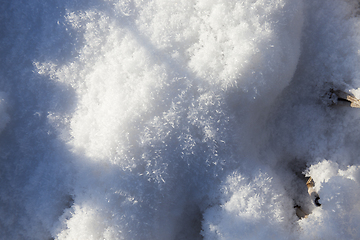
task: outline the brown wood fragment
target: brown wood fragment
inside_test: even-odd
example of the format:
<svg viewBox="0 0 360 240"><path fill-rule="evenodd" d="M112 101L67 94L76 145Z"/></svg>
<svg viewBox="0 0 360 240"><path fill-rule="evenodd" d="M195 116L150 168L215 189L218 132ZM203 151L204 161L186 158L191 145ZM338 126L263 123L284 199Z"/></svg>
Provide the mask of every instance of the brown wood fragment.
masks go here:
<svg viewBox="0 0 360 240"><path fill-rule="evenodd" d="M353 94L344 92L345 91L338 90L334 90L332 89L329 91L337 97L337 104L340 105L344 105L349 106L355 108L360 108L360 100L356 98Z"/></svg>
<svg viewBox="0 0 360 240"><path fill-rule="evenodd" d="M299 219L303 218L307 218L307 217L309 214L304 211L301 207L301 206L296 205L295 207L294 205L295 211L295 212L297 216Z"/></svg>
<svg viewBox="0 0 360 240"><path fill-rule="evenodd" d="M316 206L321 206L321 204L319 202L320 198L318 194L315 190L314 186L315 184L312 178L310 177L307 182L306 184L308 188L308 192L313 202Z"/></svg>

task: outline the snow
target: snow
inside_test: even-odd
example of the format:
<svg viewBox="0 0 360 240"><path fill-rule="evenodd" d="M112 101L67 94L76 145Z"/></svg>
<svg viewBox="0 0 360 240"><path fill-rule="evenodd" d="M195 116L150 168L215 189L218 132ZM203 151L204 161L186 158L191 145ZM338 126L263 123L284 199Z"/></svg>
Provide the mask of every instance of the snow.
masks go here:
<svg viewBox="0 0 360 240"><path fill-rule="evenodd" d="M355 0L170 0L63 0L47 2L35 0L14 0L0 4L0 235L4 239L297 239L359 239L360 212L359 109L337 106L329 96L330 89L347 91L360 98L360 34L359 3ZM307 191L306 178L312 176L322 206L316 207ZM295 206L300 207L309 216L298 219Z"/></svg>
<svg viewBox="0 0 360 240"><path fill-rule="evenodd" d="M6 93L2 92L0 92L0 134L6 126L9 121L10 121L10 117L7 112L7 98Z"/></svg>

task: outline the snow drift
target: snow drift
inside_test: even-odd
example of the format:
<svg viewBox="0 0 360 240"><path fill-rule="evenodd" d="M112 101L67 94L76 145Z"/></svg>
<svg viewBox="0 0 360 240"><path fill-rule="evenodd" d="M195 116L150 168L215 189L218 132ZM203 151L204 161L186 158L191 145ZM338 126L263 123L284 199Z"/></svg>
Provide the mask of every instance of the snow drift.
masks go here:
<svg viewBox="0 0 360 240"><path fill-rule="evenodd" d="M205 1L125 0L57 1L47 2L18 0L2 4L0 18L1 47L0 90L0 154L0 232L4 239L337 239L358 239L359 200L359 110L333 105L327 95L331 89L350 91L359 99L359 32L358 3L354 0L287 0ZM312 176L322 206L315 207L307 193L305 176ZM294 206L301 206L309 215L301 220L296 216Z"/></svg>

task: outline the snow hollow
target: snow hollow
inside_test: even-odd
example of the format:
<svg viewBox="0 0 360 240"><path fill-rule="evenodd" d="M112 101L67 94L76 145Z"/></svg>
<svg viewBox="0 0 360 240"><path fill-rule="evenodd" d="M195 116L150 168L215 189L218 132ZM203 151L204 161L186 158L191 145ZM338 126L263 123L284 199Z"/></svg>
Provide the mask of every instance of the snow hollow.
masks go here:
<svg viewBox="0 0 360 240"><path fill-rule="evenodd" d="M360 109L340 105L334 92L341 91L360 99L360 4L356 0L77 0L13 0L0 3L0 239L72 239L76 240L121 239L145 240L214 239L360 239ZM312 191L320 198L313 202L306 185L308 176L313 179ZM307 217L299 217L301 210Z"/></svg>

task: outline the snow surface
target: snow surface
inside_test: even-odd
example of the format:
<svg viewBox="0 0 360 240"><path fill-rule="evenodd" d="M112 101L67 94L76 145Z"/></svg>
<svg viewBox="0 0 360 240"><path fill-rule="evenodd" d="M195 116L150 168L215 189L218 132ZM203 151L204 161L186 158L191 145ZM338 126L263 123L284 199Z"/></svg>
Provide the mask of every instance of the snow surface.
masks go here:
<svg viewBox="0 0 360 240"><path fill-rule="evenodd" d="M331 106L326 93L331 89L349 91L360 98L360 32L359 3L355 0L57 0L50 1L29 0L13 0L0 2L0 239L207 239L360 239L360 109ZM313 178L322 205L315 208L307 192L305 175ZM299 220L295 213L295 205L301 206L310 216Z"/></svg>

